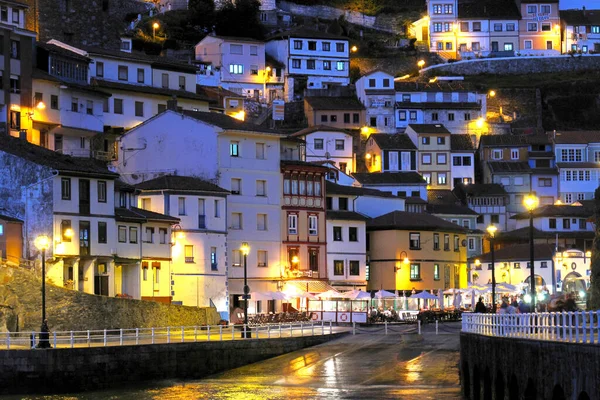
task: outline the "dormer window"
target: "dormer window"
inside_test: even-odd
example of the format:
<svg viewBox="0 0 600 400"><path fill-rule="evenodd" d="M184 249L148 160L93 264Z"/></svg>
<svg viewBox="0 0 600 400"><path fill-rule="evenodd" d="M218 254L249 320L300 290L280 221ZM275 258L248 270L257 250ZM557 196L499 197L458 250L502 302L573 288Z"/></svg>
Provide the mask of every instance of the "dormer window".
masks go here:
<svg viewBox="0 0 600 400"><path fill-rule="evenodd" d="M121 51L126 52L131 52L131 39L127 38L121 38L121 43L120 47Z"/></svg>

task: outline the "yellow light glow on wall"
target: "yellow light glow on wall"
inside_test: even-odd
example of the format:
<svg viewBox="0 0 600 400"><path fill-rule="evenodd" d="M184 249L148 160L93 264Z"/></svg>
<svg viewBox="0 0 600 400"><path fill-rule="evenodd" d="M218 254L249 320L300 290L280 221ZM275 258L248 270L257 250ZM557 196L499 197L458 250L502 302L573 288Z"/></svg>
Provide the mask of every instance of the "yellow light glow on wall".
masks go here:
<svg viewBox="0 0 600 400"><path fill-rule="evenodd" d="M231 115L232 117L241 121L244 121L245 119L245 111L240 111Z"/></svg>

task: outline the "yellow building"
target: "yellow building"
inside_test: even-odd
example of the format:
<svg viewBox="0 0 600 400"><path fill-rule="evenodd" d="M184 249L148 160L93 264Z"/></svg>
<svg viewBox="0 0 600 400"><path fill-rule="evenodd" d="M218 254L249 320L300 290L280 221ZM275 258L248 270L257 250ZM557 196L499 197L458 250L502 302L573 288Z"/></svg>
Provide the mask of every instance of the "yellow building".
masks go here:
<svg viewBox="0 0 600 400"><path fill-rule="evenodd" d="M467 284L467 265L466 228L426 213L412 213L400 211L395 211L370 220L367 224L369 269L367 290L420 290L458 288L465 288Z"/></svg>
<svg viewBox="0 0 600 400"><path fill-rule="evenodd" d="M547 55L560 53L561 45L559 8L559 0L540 1L532 0L523 0L520 5L522 18L519 22L519 38L520 42L519 47L522 54L533 54L537 55L542 54Z"/></svg>

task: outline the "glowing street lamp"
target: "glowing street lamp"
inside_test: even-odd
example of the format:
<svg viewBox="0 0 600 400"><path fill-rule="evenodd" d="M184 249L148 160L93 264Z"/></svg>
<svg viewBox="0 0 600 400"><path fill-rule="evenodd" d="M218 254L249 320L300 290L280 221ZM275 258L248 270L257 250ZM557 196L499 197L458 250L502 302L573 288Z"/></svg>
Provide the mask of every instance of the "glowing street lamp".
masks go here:
<svg viewBox="0 0 600 400"><path fill-rule="evenodd" d="M358 47L355 45L351 47L351 52L356 53L358 51Z"/></svg>
<svg viewBox="0 0 600 400"><path fill-rule="evenodd" d="M489 225L486 229L489 235L490 247L491 252L492 276L492 313L496 313L496 305L495 301L496 297L495 298L496 293L495 264L494 242L495 235L497 231L497 227L493 225Z"/></svg>
<svg viewBox="0 0 600 400"><path fill-rule="evenodd" d="M39 335L39 339L38 348L50 348L51 346L49 342L49 331L47 322L46 317L46 293L45 284L46 272L45 267L46 251L50 245L50 239L45 235L39 235L35 240L35 246L41 251L42 261L42 322Z"/></svg>
<svg viewBox="0 0 600 400"><path fill-rule="evenodd" d="M417 64L420 70L421 69L424 67L425 63L425 61L423 60L419 60Z"/></svg>
<svg viewBox="0 0 600 400"><path fill-rule="evenodd" d="M248 242L243 242L241 246L240 250L243 255L244 265L244 297L243 295L244 303L244 326L242 336L242 338L251 338L251 332L246 330L248 325L248 304L250 289L247 283L247 257L250 251L250 248Z"/></svg>
<svg viewBox="0 0 600 400"><path fill-rule="evenodd" d="M489 93L489 97L495 97L496 93L494 90L490 90Z"/></svg>
<svg viewBox="0 0 600 400"><path fill-rule="evenodd" d="M155 39L155 34L156 30L161 26L156 22L154 22L152 26L153 30L153 39Z"/></svg>
<svg viewBox="0 0 600 400"><path fill-rule="evenodd" d="M539 203L539 199L532 193L524 198L523 203L529 213L529 228L530 250L530 277L531 311L535 313L536 293L535 283L534 260L534 248L533 225L533 212L537 207Z"/></svg>

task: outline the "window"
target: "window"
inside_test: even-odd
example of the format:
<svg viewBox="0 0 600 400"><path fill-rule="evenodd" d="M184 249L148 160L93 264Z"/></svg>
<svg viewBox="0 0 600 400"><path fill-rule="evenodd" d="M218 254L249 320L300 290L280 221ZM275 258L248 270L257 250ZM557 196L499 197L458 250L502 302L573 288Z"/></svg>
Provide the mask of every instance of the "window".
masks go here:
<svg viewBox="0 0 600 400"><path fill-rule="evenodd" d="M586 228L586 220L584 219L579 219L579 229L581 230L585 230Z"/></svg>
<svg viewBox="0 0 600 400"><path fill-rule="evenodd" d="M72 97L71 104L71 111L74 112L78 112L79 110L79 105L78 98L74 97Z"/></svg>
<svg viewBox="0 0 600 400"><path fill-rule="evenodd" d="M179 197L178 200L178 215L186 215L186 201L185 197Z"/></svg>
<svg viewBox="0 0 600 400"><path fill-rule="evenodd" d="M417 280L421 280L420 269L420 264L418 263L412 263L410 266L410 280L412 281Z"/></svg>
<svg viewBox="0 0 600 400"><path fill-rule="evenodd" d="M518 160L519 158L519 149L511 149L511 159L514 160Z"/></svg>
<svg viewBox="0 0 600 400"><path fill-rule="evenodd" d="M313 236L318 234L318 217L315 215L310 215L308 218L308 227L309 235L313 235Z"/></svg>
<svg viewBox="0 0 600 400"><path fill-rule="evenodd" d="M352 261L349 261L349 275L353 276L357 276L361 274L360 273L359 261L354 260L350 260Z"/></svg>
<svg viewBox="0 0 600 400"><path fill-rule="evenodd" d="M7 6L3 5L4 6L0 6L0 20L6 22L8 22L8 10Z"/></svg>
<svg viewBox="0 0 600 400"><path fill-rule="evenodd" d="M105 222L98 222L98 243L107 243L107 223Z"/></svg>
<svg viewBox="0 0 600 400"><path fill-rule="evenodd" d="M443 4L444 14L453 14L453 4Z"/></svg>
<svg viewBox="0 0 600 400"><path fill-rule="evenodd" d="M137 82L140 83L144 83L145 81L145 72L143 68L138 68L137 71Z"/></svg>
<svg viewBox="0 0 600 400"><path fill-rule="evenodd" d="M458 235L454 235L454 251L456 251L456 252L460 250L460 240Z"/></svg>
<svg viewBox="0 0 600 400"><path fill-rule="evenodd" d="M267 251L263 250L258 250L257 253L257 266L260 267L267 267L268 263L268 255Z"/></svg>
<svg viewBox="0 0 600 400"><path fill-rule="evenodd" d="M184 249L185 261L187 263L193 263L194 261L194 256L193 245L185 245Z"/></svg>
<svg viewBox="0 0 600 400"><path fill-rule="evenodd" d="M11 110L10 113L10 128L14 130L20 130L21 115L19 111L15 111Z"/></svg>
<svg viewBox="0 0 600 400"><path fill-rule="evenodd" d="M242 229L242 214L240 213L234 213L236 212L232 213L231 224L231 229L240 230Z"/></svg>
<svg viewBox="0 0 600 400"><path fill-rule="evenodd" d="M129 227L129 243L136 244L134 243L138 243L138 228L136 227Z"/></svg>
<svg viewBox="0 0 600 400"><path fill-rule="evenodd" d="M468 238L468 250L472 251L475 250L475 239L473 238Z"/></svg>
<svg viewBox="0 0 600 400"><path fill-rule="evenodd" d="M440 279L440 269L439 264L434 264L434 280L439 281Z"/></svg>
<svg viewBox="0 0 600 400"><path fill-rule="evenodd" d="M298 234L298 215L296 214L288 214L288 234L292 234L294 235Z"/></svg>
<svg viewBox="0 0 600 400"><path fill-rule="evenodd" d="M328 120L328 116L326 115L321 115L321 122L327 122Z"/></svg>
<svg viewBox="0 0 600 400"><path fill-rule="evenodd" d="M446 22L443 24L444 32L448 32L452 31L453 24L448 22Z"/></svg>
<svg viewBox="0 0 600 400"><path fill-rule="evenodd" d="M442 9L443 9L441 4L434 4L433 7L433 14L442 14Z"/></svg>
<svg viewBox="0 0 600 400"><path fill-rule="evenodd" d="M430 165L431 163L431 154L427 153L423 153L421 154L422 164L426 165Z"/></svg>
<svg viewBox="0 0 600 400"><path fill-rule="evenodd" d="M330 51L330 42L322 42L322 51L328 51L326 52Z"/></svg>
<svg viewBox="0 0 600 400"><path fill-rule="evenodd" d="M239 55L243 54L243 46L240 44L230 44L230 54L239 54Z"/></svg>
<svg viewBox="0 0 600 400"><path fill-rule="evenodd" d="M551 187L552 185L552 178L538 178L538 186L541 187Z"/></svg>
<svg viewBox="0 0 600 400"><path fill-rule="evenodd" d="M107 202L107 182L105 181L98 181L97 184L98 198L98 202L105 203Z"/></svg>
<svg viewBox="0 0 600 400"><path fill-rule="evenodd" d="M370 121L369 126L372 127L376 127L377 125L377 118L375 117L370 117Z"/></svg>
<svg viewBox="0 0 600 400"><path fill-rule="evenodd" d="M433 236L433 250L438 250L440 249L439 244L439 235L438 233L434 233Z"/></svg>
<svg viewBox="0 0 600 400"><path fill-rule="evenodd" d="M256 159L265 159L265 144L263 143L256 143L256 147L255 145L256 151Z"/></svg>
<svg viewBox="0 0 600 400"><path fill-rule="evenodd" d="M118 80L127 81L128 79L128 67L126 66L119 65L118 68Z"/></svg>
<svg viewBox="0 0 600 400"><path fill-rule="evenodd" d="M444 234L444 251L449 251L450 249L450 241L449 236L448 234Z"/></svg>
<svg viewBox="0 0 600 400"><path fill-rule="evenodd" d="M433 26L433 31L436 32L442 32L442 23L434 23Z"/></svg>
<svg viewBox="0 0 600 400"><path fill-rule="evenodd" d="M437 175L438 179L438 185L446 185L447 183L447 174L445 173L441 173L439 171Z"/></svg>
<svg viewBox="0 0 600 400"><path fill-rule="evenodd" d="M562 225L563 229L570 229L571 227L571 220L567 218L565 218L564 220L563 218L563 223Z"/></svg>
<svg viewBox="0 0 600 400"><path fill-rule="evenodd" d="M143 117L144 116L143 107L144 103L139 101L136 101L135 104L135 116L139 117Z"/></svg>
<svg viewBox="0 0 600 400"><path fill-rule="evenodd" d="M422 144L425 145L429 145L430 143L430 137L422 137Z"/></svg>
<svg viewBox="0 0 600 400"><path fill-rule="evenodd" d="M506 26L506 31L515 31L516 29L516 24L512 23L507 23ZM511 46L512 47L512 43ZM512 48L510 49L512 50Z"/></svg>
<svg viewBox="0 0 600 400"><path fill-rule="evenodd" d="M301 50L303 46L302 45L302 41L300 40L295 40L293 41L294 47L294 49L297 50Z"/></svg>
<svg viewBox="0 0 600 400"><path fill-rule="evenodd" d="M412 250L419 250L420 248L420 233L410 233L409 236L409 248Z"/></svg>
<svg viewBox="0 0 600 400"><path fill-rule="evenodd" d="M353 123L355 123L355 124L360 122L360 115L357 113L353 113Z"/></svg>
<svg viewBox="0 0 600 400"><path fill-rule="evenodd" d="M411 121L415 121L417 118L417 112L415 111L410 111L409 113L409 117Z"/></svg>
<svg viewBox="0 0 600 400"><path fill-rule="evenodd" d="M472 42L472 47L471 45L472 51L480 51L480 43L478 42Z"/></svg>
<svg viewBox="0 0 600 400"><path fill-rule="evenodd" d="M232 266L237 267L241 266L242 255L240 250L232 250Z"/></svg>
<svg viewBox="0 0 600 400"><path fill-rule="evenodd" d="M448 121L453 121L455 120L455 116L454 113L448 113Z"/></svg>
<svg viewBox="0 0 600 400"><path fill-rule="evenodd" d="M233 157L239 157L239 142L237 141L231 141L230 144L230 156Z"/></svg>
<svg viewBox="0 0 600 400"><path fill-rule="evenodd" d="M537 13L537 5L528 5L527 8L527 13L529 14L533 14Z"/></svg>
<svg viewBox="0 0 600 400"><path fill-rule="evenodd" d="M229 66L229 70L230 74L243 74L243 69L244 69L242 64L230 64Z"/></svg>
<svg viewBox="0 0 600 400"><path fill-rule="evenodd" d="M494 23L493 27L495 32L501 32L502 30L502 24L500 23Z"/></svg>
<svg viewBox="0 0 600 400"><path fill-rule="evenodd" d="M118 229L118 242L123 243L125 243L127 239L127 228L124 226L119 226Z"/></svg>
<svg viewBox="0 0 600 400"><path fill-rule="evenodd" d="M59 106L58 105L58 96L56 95L51 95L51 109L58 110Z"/></svg>
<svg viewBox="0 0 600 400"><path fill-rule="evenodd" d="M433 121L437 121L439 120L439 116L437 112L433 112L431 115L432 122Z"/></svg>
<svg viewBox="0 0 600 400"><path fill-rule="evenodd" d="M338 226L334 226L333 229L333 237L334 241L342 241L342 227Z"/></svg>
<svg viewBox="0 0 600 400"><path fill-rule="evenodd" d="M316 41L308 41L308 50L315 51L316 51Z"/></svg>
<svg viewBox="0 0 600 400"><path fill-rule="evenodd" d="M501 149L492 149L491 158L494 160L501 160L503 157L503 150Z"/></svg>
<svg viewBox="0 0 600 400"><path fill-rule="evenodd" d="M345 69L345 62L343 61L340 61L336 62L336 69L339 71L344 71Z"/></svg>
<svg viewBox="0 0 600 400"><path fill-rule="evenodd" d="M218 269L217 252L217 248L215 247L211 247L210 253L211 269L213 271L217 271ZM192 255L193 257L193 252Z"/></svg>
<svg viewBox="0 0 600 400"><path fill-rule="evenodd" d="M333 122L337 122L337 115L331 115L330 117L330 121Z"/></svg>
<svg viewBox="0 0 600 400"><path fill-rule="evenodd" d="M349 227L349 241L352 242L357 242L358 240L358 231L357 227Z"/></svg>
<svg viewBox="0 0 600 400"><path fill-rule="evenodd" d="M86 114L89 115L93 115L93 101L89 100L87 100L86 103Z"/></svg>
<svg viewBox="0 0 600 400"><path fill-rule="evenodd" d="M242 187L241 179L237 178L232 178L231 181L231 193L235 195L240 195L241 193L241 185Z"/></svg>
<svg viewBox="0 0 600 400"><path fill-rule="evenodd" d="M159 243L162 244L166 244L167 242L167 229L165 228L159 228Z"/></svg>
<svg viewBox="0 0 600 400"><path fill-rule="evenodd" d="M345 43L336 43L336 51L339 52L344 52L345 50Z"/></svg>
<svg viewBox="0 0 600 400"><path fill-rule="evenodd" d="M514 177L514 185L517 186L522 186L524 183L524 178L521 176L518 176Z"/></svg>
<svg viewBox="0 0 600 400"><path fill-rule="evenodd" d="M292 59L292 68L296 69L300 69L301 67L301 60L299 59Z"/></svg>
<svg viewBox="0 0 600 400"><path fill-rule="evenodd" d="M407 119L407 115L406 111L399 111L398 113L398 117L400 121L406 121Z"/></svg>
<svg viewBox="0 0 600 400"><path fill-rule="evenodd" d="M343 119L345 124L349 124L350 122L350 113L344 113Z"/></svg>
<svg viewBox="0 0 600 400"><path fill-rule="evenodd" d="M250 68L250 75L258 75L259 71L258 65L251 65Z"/></svg>
<svg viewBox="0 0 600 400"><path fill-rule="evenodd" d="M313 148L316 150L323 150L324 143L323 139L314 139L313 144Z"/></svg>
<svg viewBox="0 0 600 400"><path fill-rule="evenodd" d="M491 223L494 224L498 224L499 222L499 215L497 214L492 214L491 217Z"/></svg>
<svg viewBox="0 0 600 400"><path fill-rule="evenodd" d="M481 22L473 22L472 28L473 26L473 32L480 32L481 30Z"/></svg>
<svg viewBox="0 0 600 400"><path fill-rule="evenodd" d="M436 160L438 165L445 165L447 162L446 154L444 153L437 153Z"/></svg>
<svg viewBox="0 0 600 400"><path fill-rule="evenodd" d="M344 261L342 260L334 260L334 275L341 276L339 275L344 275Z"/></svg>
<svg viewBox="0 0 600 400"><path fill-rule="evenodd" d="M154 241L154 228L150 227L146 227L146 238L145 242L148 243L153 243Z"/></svg>
<svg viewBox="0 0 600 400"><path fill-rule="evenodd" d="M267 229L267 214L257 214L257 230L260 231L266 231Z"/></svg>
<svg viewBox="0 0 600 400"><path fill-rule="evenodd" d="M62 200L71 200L71 179L69 178L61 178L61 196Z"/></svg>
<svg viewBox="0 0 600 400"><path fill-rule="evenodd" d="M335 150L344 150L344 146L345 144L343 139L336 139L335 142Z"/></svg>
<svg viewBox="0 0 600 400"><path fill-rule="evenodd" d="M267 195L266 190L267 192L267 182L264 180L257 180L256 183L256 196L265 196Z"/></svg>
<svg viewBox="0 0 600 400"><path fill-rule="evenodd" d="M323 69L326 70L331 70L331 61L323 61Z"/></svg>
<svg viewBox="0 0 600 400"><path fill-rule="evenodd" d="M19 41L11 40L11 44L10 57L14 59L20 59L20 43Z"/></svg>
<svg viewBox="0 0 600 400"><path fill-rule="evenodd" d="M543 14L550 14L551 10L551 6L549 5L540 5L540 13Z"/></svg>
<svg viewBox="0 0 600 400"><path fill-rule="evenodd" d="M504 43L504 51L513 51L513 43Z"/></svg>
<svg viewBox="0 0 600 400"><path fill-rule="evenodd" d="M113 108L113 112L116 114L123 114L123 100L121 99L114 98Z"/></svg>

